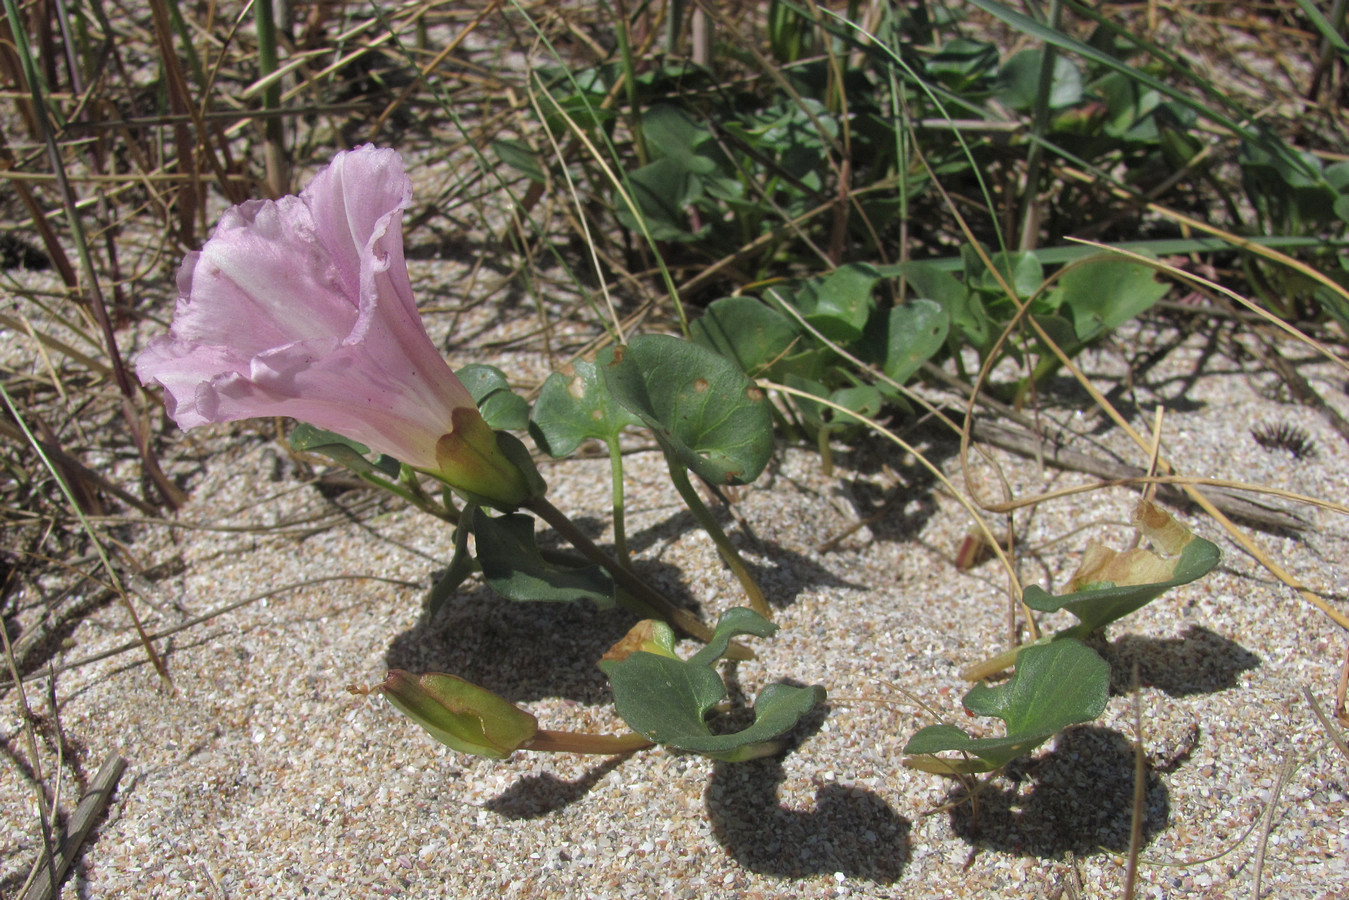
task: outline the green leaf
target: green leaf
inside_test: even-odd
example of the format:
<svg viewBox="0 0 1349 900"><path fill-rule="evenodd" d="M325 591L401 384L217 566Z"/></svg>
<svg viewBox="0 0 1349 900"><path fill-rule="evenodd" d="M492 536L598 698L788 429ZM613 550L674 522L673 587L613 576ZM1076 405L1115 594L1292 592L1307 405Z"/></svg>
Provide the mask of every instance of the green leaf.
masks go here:
<svg viewBox="0 0 1349 900"><path fill-rule="evenodd" d="M1028 298L1038 291L1044 280L1043 265L1033 252L1000 252L990 255L993 266L1001 276L1012 288L1020 299ZM961 248L961 254L965 258L967 281L985 291L996 296L1005 297L1006 293L998 280L971 246L966 245Z"/></svg>
<svg viewBox="0 0 1349 900"><path fill-rule="evenodd" d="M617 211L617 217L624 226L640 233L643 225L653 240L695 240L702 232L693 232L685 209L703 196L701 182L677 159L667 157L660 159L627 174L633 200L638 208L636 213L624 204Z"/></svg>
<svg viewBox="0 0 1349 900"><path fill-rule="evenodd" d="M526 142L515 139L499 138L491 141L491 148L503 163L519 171L531 180L541 183L546 182L546 174L540 164L534 151Z"/></svg>
<svg viewBox="0 0 1349 900"><path fill-rule="evenodd" d="M680 107L670 104L656 104L646 111L642 118L643 137L654 159L669 159L677 163L680 169L693 174L703 175L710 174L716 170L715 162L697 152L698 147L713 138L712 133L698 124Z"/></svg>
<svg viewBox="0 0 1349 900"><path fill-rule="evenodd" d="M584 360L575 360L572 376L554 372L544 383L531 415L530 431L538 445L556 459L571 454L586 440L598 439L612 445L624 428L640 426L642 421L627 410L611 396L595 364Z"/></svg>
<svg viewBox="0 0 1349 900"><path fill-rule="evenodd" d="M1102 255L1087 260L1064 271L1051 293L1050 304L1055 307L1065 307L1071 312L1077 339L1084 343L1107 332L1150 308L1167 292L1169 286L1158 281L1151 266L1109 255Z"/></svg>
<svg viewBox="0 0 1349 900"><path fill-rule="evenodd" d="M999 73L996 94L999 101L1018 111L1028 111L1036 105L1044 56L1044 49L1027 49L1016 54L1006 61ZM1055 54L1053 74L1049 98L1049 109L1057 109L1073 105L1082 99L1083 89L1081 73L1072 62L1061 54Z"/></svg>
<svg viewBox="0 0 1349 900"><path fill-rule="evenodd" d="M1079 349L1081 345L1076 336L1076 331L1072 321L1062 316L1056 315L1034 315L1034 320L1044 331L1048 339L1071 356ZM1047 359L1051 354L1048 348L1044 346L1043 351ZM1056 356L1053 364L1058 365Z"/></svg>
<svg viewBox="0 0 1349 900"><path fill-rule="evenodd" d="M887 376L902 385L930 358L943 348L949 328L949 316L940 303L926 299L914 299L901 306L893 307L888 314L888 337L883 368Z"/></svg>
<svg viewBox="0 0 1349 900"><path fill-rule="evenodd" d="M1193 535L1157 506L1143 501L1135 515L1135 524L1170 556L1164 557L1144 547L1118 551L1090 544L1080 567L1069 584L1071 593L1056 597L1034 585L1028 585L1023 592L1023 600L1030 608L1044 612L1066 610L1079 619L1081 624L1059 633L1063 636L1083 636L1137 610L1170 589L1196 580L1211 571L1220 560L1220 551L1215 544Z"/></svg>
<svg viewBox="0 0 1349 900"><path fill-rule="evenodd" d="M974 738L953 725L937 725L920 729L907 743L903 752L928 758L906 759L905 765L942 774L989 772L1034 749L1064 727L1097 718L1104 711L1108 697L1109 665L1096 653L1076 640L1064 640L1025 648L1018 654L1015 675L998 686L977 685L964 696L964 706L974 714L1002 718L1007 725L1005 738ZM944 751L959 751L979 758L956 760L931 757Z"/></svg>
<svg viewBox="0 0 1349 900"><path fill-rule="evenodd" d="M327 457L359 474L383 476L397 478L401 469L399 462L386 455L380 455L373 464L368 458L371 451L364 445L332 432L304 423L298 423L289 436L289 442L292 450L318 453Z"/></svg>
<svg viewBox="0 0 1349 900"><path fill-rule="evenodd" d="M718 299L709 305L704 315L690 325L690 336L693 341L714 350L737 363L741 369L752 377L764 377L774 363L783 359L801 342L801 334L795 323L782 313L751 297L738 296Z"/></svg>
<svg viewBox="0 0 1349 900"><path fill-rule="evenodd" d="M523 430L528 426L529 406L527 401L512 392L504 372L497 367L485 364L474 363L457 370L455 374L468 390L488 424L495 430Z"/></svg>
<svg viewBox="0 0 1349 900"><path fill-rule="evenodd" d="M510 600L524 602L570 602L588 598L602 609L613 607L613 580L598 566L572 568L555 565L544 560L534 539L534 518L524 514L491 515L476 506L472 511L472 524L478 561L486 581L493 590Z"/></svg>
<svg viewBox="0 0 1349 900"><path fill-rule="evenodd" d="M957 38L948 42L927 61L926 71L954 91L961 92L971 87L981 79L991 75L996 69L999 55L997 46L962 38Z"/></svg>
<svg viewBox="0 0 1349 900"><path fill-rule="evenodd" d="M787 386L809 393L867 417L873 419L879 414L883 401L882 393L874 386L866 385L846 387L831 391L824 384L789 373L786 379ZM794 396L793 400L804 415L808 423L815 427L856 425L861 424L858 420L841 411L801 396Z"/></svg>
<svg viewBox="0 0 1349 900"><path fill-rule="evenodd" d="M418 677L397 669L389 671L386 681L374 688L438 741L460 752L496 759L505 758L534 738L538 730L536 718L488 690L452 675L431 672Z"/></svg>
<svg viewBox="0 0 1349 900"><path fill-rule="evenodd" d="M819 283L808 282L800 285L790 300L809 324L830 340L844 344L852 343L860 338L874 307L872 291L881 274L873 266L858 263L841 266Z"/></svg>
<svg viewBox="0 0 1349 900"><path fill-rule="evenodd" d="M772 421L766 398L734 362L705 347L670 336L644 334L625 346L603 350L598 363L609 393L650 428L667 452L712 484L744 484L760 475L771 456L773 443Z"/></svg>
<svg viewBox="0 0 1349 900"><path fill-rule="evenodd" d="M992 338L990 320L978 296L972 294L968 287L952 274L926 262L908 262L900 265L900 272L913 289L917 297L934 301L945 307L950 324L961 333L967 341L978 347L985 346Z"/></svg>
<svg viewBox="0 0 1349 900"><path fill-rule="evenodd" d="M1206 92L1207 96L1190 96L1184 84L1174 85L1149 73L1144 67L1134 65L1083 42L1065 30L1053 28L1022 13L1000 0L969 0L972 5L1006 22L1023 35L1051 44L1089 62L1116 71L1141 84L1167 96L1248 141L1255 141L1270 152L1287 157L1292 155L1286 145L1271 136L1243 124L1247 113L1236 101L1211 89ZM1103 15L1079 6L1080 11L1099 22L1106 21ZM1234 111L1238 119L1224 115L1219 108L1219 103Z"/></svg>
<svg viewBox="0 0 1349 900"><path fill-rule="evenodd" d="M707 714L727 696L726 688L714 667L735 636L746 634L767 637L777 628L752 610L736 607L723 614L708 645L689 660L638 650L618 659L609 658L599 663L613 687L616 710L631 728L652 741L726 761L740 761L773 754L781 748L776 739L795 726L803 716L825 700L826 692L822 686L798 687L772 683L759 694L754 706L755 722L746 729L732 734L714 734L707 721Z"/></svg>
<svg viewBox="0 0 1349 900"><path fill-rule="evenodd" d="M545 90L537 94L538 102L545 126L555 139L561 140L570 135L573 129L588 132L604 127L618 116L614 111L603 106L604 91L584 91L560 98L555 94Z"/></svg>

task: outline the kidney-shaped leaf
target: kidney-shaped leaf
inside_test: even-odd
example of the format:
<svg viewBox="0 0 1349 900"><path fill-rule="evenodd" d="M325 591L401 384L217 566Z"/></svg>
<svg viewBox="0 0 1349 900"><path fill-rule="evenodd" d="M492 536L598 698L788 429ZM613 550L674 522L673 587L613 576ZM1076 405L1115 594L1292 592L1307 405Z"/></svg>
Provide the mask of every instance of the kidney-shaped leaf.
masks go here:
<svg viewBox="0 0 1349 900"><path fill-rule="evenodd" d="M1168 291L1168 286L1158 281L1152 268L1141 263L1108 255L1090 258L1064 271L1053 291L1050 304L1056 308L1066 307L1071 313L1078 341L1086 342L1116 327L1150 308Z"/></svg>
<svg viewBox="0 0 1349 900"><path fill-rule="evenodd" d="M598 361L605 384L613 397L648 426L669 454L712 484L741 484L750 482L762 472L772 453L772 422L766 397L732 361L705 347L670 336L646 335L635 338L627 345L603 351Z"/></svg>
<svg viewBox="0 0 1349 900"><path fill-rule="evenodd" d="M873 266L859 262L841 266L821 281L806 282L798 286L790 301L800 312L805 320L829 340L848 345L859 339L874 308L873 290L881 275Z"/></svg>
<svg viewBox="0 0 1349 900"><path fill-rule="evenodd" d="M832 391L821 383L788 373L786 380L788 386L829 401L830 405L797 395L792 398L808 424L816 428L831 426L845 427L860 424L859 420L847 413L855 412L872 420L878 415L883 404L883 396L876 387L869 385L851 386Z"/></svg>
<svg viewBox="0 0 1349 900"><path fill-rule="evenodd" d="M1002 718L1006 724L1007 736L1000 738L974 738L953 725L936 725L921 729L907 743L903 752L917 756L904 761L910 767L941 774L990 772L1025 754L1068 725L1093 720L1103 713L1108 697L1109 665L1096 653L1076 640L1062 640L1024 648L1017 657L1015 675L998 686L977 685L964 696L964 706L974 714ZM978 759L945 759L933 755L944 751L960 751Z"/></svg>
<svg viewBox="0 0 1349 900"><path fill-rule="evenodd" d="M943 348L949 328L950 319L947 310L935 300L915 299L889 310L887 343L883 368L887 376L901 384L908 380L927 360Z"/></svg>
<svg viewBox="0 0 1349 900"><path fill-rule="evenodd" d="M800 342L801 336L795 324L784 314L751 297L739 296L721 298L710 304L703 316L691 324L690 331L693 340L737 362L743 371L754 377L763 376L772 364L786 356Z"/></svg>
<svg viewBox="0 0 1349 900"><path fill-rule="evenodd" d="M570 455L586 440L599 439L610 445L625 427L642 425L641 420L627 410L610 395L595 364L584 360L573 362L573 375L553 373L544 383L532 412L530 430L539 446L555 458Z"/></svg>
<svg viewBox="0 0 1349 900"><path fill-rule="evenodd" d="M510 388L505 373L497 367L485 364L474 363L457 370L455 374L469 391L484 418L493 429L522 430L528 425L529 406L526 400L513 392Z"/></svg>
<svg viewBox="0 0 1349 900"><path fill-rule="evenodd" d="M755 721L745 730L729 734L714 734L707 722L708 711L727 697L727 689L714 668L717 659L725 653L732 638L744 634L770 636L777 628L750 609L734 608L722 616L708 645L688 661L679 659L664 649L672 645L669 639L654 641L665 652L632 651L623 658L607 658L599 664L611 682L617 711L632 729L654 742L728 761L741 761L773 754L781 748L776 739L796 725L800 718L826 699L823 686L798 687L774 683L761 691L754 705ZM632 646L651 642L649 635Z"/></svg>
<svg viewBox="0 0 1349 900"><path fill-rule="evenodd" d="M996 95L1001 102L1014 109L1021 111L1029 110L1037 103L1044 59L1044 51L1040 49L1027 49L1013 56L1004 64L998 75ZM1077 103L1083 98L1082 75L1072 61L1060 55L1055 55L1048 104L1050 109L1057 109Z"/></svg>
<svg viewBox="0 0 1349 900"><path fill-rule="evenodd" d="M1056 598L1034 584L1026 587L1022 598L1030 608L1045 612L1067 610L1081 621L1067 632L1075 636L1084 635L1137 610L1171 588L1191 582L1211 571L1220 560L1220 551L1215 544L1195 536L1153 503L1141 500L1135 512L1134 523L1165 556L1144 547L1117 551L1095 544L1089 545L1079 568L1069 583L1070 593Z"/></svg>

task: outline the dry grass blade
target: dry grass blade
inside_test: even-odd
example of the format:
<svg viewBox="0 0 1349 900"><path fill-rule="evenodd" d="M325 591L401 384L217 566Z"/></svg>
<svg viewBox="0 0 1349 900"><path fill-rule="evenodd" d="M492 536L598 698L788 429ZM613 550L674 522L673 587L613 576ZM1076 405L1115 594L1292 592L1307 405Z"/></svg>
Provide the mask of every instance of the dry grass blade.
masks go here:
<svg viewBox="0 0 1349 900"><path fill-rule="evenodd" d="M89 790L84 793L68 822L61 840L58 855L52 867L38 866L36 876L21 896L21 900L48 900L59 895L59 884L80 851L89 833L110 802L127 761L114 751L108 754L91 783Z"/></svg>
<svg viewBox="0 0 1349 900"><path fill-rule="evenodd" d="M92 539L100 560L135 628L141 645L165 685L172 690L172 681L165 665L145 632L137 613L100 541L91 527L73 494L70 486L53 460L44 452L42 443L35 438L4 386L0 384L0 394L12 418L16 421L24 436L55 480L76 518L80 520L86 533Z"/></svg>
<svg viewBox="0 0 1349 900"><path fill-rule="evenodd" d="M1297 758L1290 752L1286 757L1274 785L1264 812L1260 820L1260 831L1252 869L1252 897L1256 900L1260 900L1262 893L1262 885L1265 857L1269 840L1273 830L1275 816L1283 790L1298 765Z"/></svg>
<svg viewBox="0 0 1349 900"><path fill-rule="evenodd" d="M1337 729L1322 709L1310 690L1304 686L1303 694L1314 714L1325 731L1327 737L1349 762L1349 743Z"/></svg>
<svg viewBox="0 0 1349 900"><path fill-rule="evenodd" d="M79 876L86 894L140 896L166 885L221 898L262 883L279 892L345 897L353 886L414 896L589 895L611 882L644 893L811 898L993 891L1063 897L1248 891L1333 892L1338 794L1294 780L1294 751L1321 780L1348 756L1342 719L1349 664L1330 710L1344 602L1332 590L1349 508L1332 486L1344 449L1306 408L1281 408L1259 391L1275 366L1306 402L1342 409L1343 341L1331 313L1287 315L1253 274L1278 267L1343 300L1338 217L1272 228L1246 185L1245 135L1279 141L1336 179L1349 124L1333 102L1346 88L1344 59L1323 52L1298 0L1238 10L1159 2L1099 10L1059 3L1061 45L994 19L1008 0L980 0L956 18L925 4L771 4L403 0L386 4L9 2L0 35L2 237L21 239L36 267L5 270L3 386L15 417L0 416L0 566L11 707L3 826L16 836L0 870L0 894L58 887L72 850L61 817L84 794L73 824L88 824L117 776L87 778L110 746L153 775L127 784ZM849 262L885 266L870 300L877 319L926 294L891 261L929 263L986 304L990 346L957 331L908 385L887 383L882 347L829 340L801 316L765 387L790 419L804 398L874 429L840 455L841 482L784 434L764 479L735 497L781 634L755 650L830 688L830 718L788 757L740 767L667 752L592 769L562 757L546 769L463 760L404 732L382 704L347 706L331 685L397 665L461 671L561 722L612 718L589 652L614 622L588 607L498 604L474 577L433 617L416 600L450 553L444 523L284 448L281 422L180 433L123 362L169 326L177 268L227 205L292 191L337 151L367 141L397 148L407 159L415 196L401 223L413 286L434 340L455 363L493 362L527 400L561 360L646 331L678 331L717 297L788 298ZM1016 605L1022 583L1060 584L1079 545L1117 528L1118 487L1205 509L1317 613L1237 553L1195 589L1147 608L1102 651L1156 665L1086 733L1094 752L1076 755L1074 733L1001 776L945 790L895 766L914 723L849 687L887 677L933 722L991 733L960 710L960 666L1005 642L1004 610L1018 641L1056 620ZM1090 345L1015 400L1007 382L1058 350L1035 321L1056 282L1027 290L995 249L1060 243L1063 234L1130 243L1200 244L1182 270L1131 254L1194 293ZM624 446L635 559L707 619L737 588L689 529L652 448ZM637 172L672 153L656 143L656 105L685 112L699 141L679 151L718 175L656 217ZM1208 453L1228 402L1216 384L1322 450L1306 461L1252 447L1243 421L1231 447L1238 483ZM833 383L906 399L864 419L776 375L802 349L817 354ZM559 508L596 513L595 459L545 466ZM998 565L955 570L948 552L972 521ZM1007 99L1016 55L1058 47L1035 61L1033 109ZM1080 76L1079 101L1053 106L1044 94L1062 63ZM733 697L779 676L758 666L728 667ZM1164 94L1077 51L1080 44L1166 85ZM1284 718L1287 684L1302 684L1315 717ZM1209 103L1235 127L1167 117ZM181 695L167 699L145 662L171 666ZM1283 791L1316 823L1293 839ZM193 492L181 516L155 513L179 485ZM1150 132L1202 146L1177 162ZM598 544L614 532L588 516L579 526ZM1044 273L1069 249L1036 252Z"/></svg>

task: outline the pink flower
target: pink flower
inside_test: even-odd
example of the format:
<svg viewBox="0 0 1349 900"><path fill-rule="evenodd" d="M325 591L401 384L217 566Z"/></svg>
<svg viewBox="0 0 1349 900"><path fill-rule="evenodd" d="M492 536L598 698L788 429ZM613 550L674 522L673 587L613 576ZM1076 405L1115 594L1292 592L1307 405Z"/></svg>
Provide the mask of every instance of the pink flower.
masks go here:
<svg viewBox="0 0 1349 900"><path fill-rule="evenodd" d="M137 374L143 383L163 386L167 410L181 428L254 417L289 416L340 434L415 467L441 475L454 486L478 491L517 470L503 459L472 398L429 339L417 311L403 254L401 215L412 199L411 185L398 152L369 145L337 155L300 194L275 201L250 201L227 211L202 251L187 254L178 276L179 297L170 334L154 339L137 359ZM493 495L519 493L503 484ZM465 466L477 472L455 480Z"/></svg>

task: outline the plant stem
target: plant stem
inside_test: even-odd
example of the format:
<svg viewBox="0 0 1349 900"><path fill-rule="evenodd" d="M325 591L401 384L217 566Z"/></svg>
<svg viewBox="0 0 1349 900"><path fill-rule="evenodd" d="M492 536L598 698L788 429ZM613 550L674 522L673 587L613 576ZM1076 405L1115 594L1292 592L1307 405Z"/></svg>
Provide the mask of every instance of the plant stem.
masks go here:
<svg viewBox="0 0 1349 900"><path fill-rule="evenodd" d="M1050 117L1050 104L1058 50L1052 45L1047 43L1043 46L1031 134L1031 141L1026 163L1027 175L1021 206L1021 217L1018 249L1025 251L1032 250L1038 236L1038 220L1037 197L1043 165L1044 147L1043 141ZM1061 6L1060 0L1049 0L1049 7L1046 17L1049 28L1057 29L1059 25Z"/></svg>
<svg viewBox="0 0 1349 900"><path fill-rule="evenodd" d="M818 451L821 459L821 474L826 477L832 477L833 471L832 450L830 441L831 431L828 426L822 426L818 429L817 436Z"/></svg>
<svg viewBox="0 0 1349 900"><path fill-rule="evenodd" d="M587 557L607 570L619 586L640 602L650 607L669 622L705 643L711 641L712 629L688 611L675 606L673 602L634 574L630 569L602 550L564 514L543 497L535 497L524 505L560 533ZM742 646L732 644L727 656L736 659L753 659L753 653Z"/></svg>
<svg viewBox="0 0 1349 900"><path fill-rule="evenodd" d="M749 572L744 562L725 533L702 501L683 467L671 459L669 463L669 470L675 486L691 512L715 543L723 559L739 580L754 611L767 619L771 619L771 610L762 591Z"/></svg>
<svg viewBox="0 0 1349 900"><path fill-rule="evenodd" d="M279 116L269 116L265 123L265 165L268 188L274 197L280 197L288 193L288 175L286 161L283 118ZM254 11L258 45L258 62L259 76L265 78L274 74L278 68L277 33L272 0L255 0ZM263 90L263 108L269 111L279 110L281 106L281 82L275 79Z"/></svg>
<svg viewBox="0 0 1349 900"><path fill-rule="evenodd" d="M1026 645L1017 645L987 659L968 667L961 671L961 677L967 681L977 682L1010 668L1015 662L1017 655Z"/></svg>
<svg viewBox="0 0 1349 900"><path fill-rule="evenodd" d="M631 558L626 539L624 507L624 489L621 451L616 437L607 442L611 465L611 477L612 513L615 549L619 561L626 566L631 566Z"/></svg>
<svg viewBox="0 0 1349 900"><path fill-rule="evenodd" d="M1055 640L1067 638L1081 639L1087 636L1088 632L1082 630L1079 624L1051 634L1043 635L1035 640L1016 645L994 656L966 668L960 673L963 679L973 682L980 681L1013 667L1020 652L1028 648L1045 645Z"/></svg>
<svg viewBox="0 0 1349 900"><path fill-rule="evenodd" d="M613 755L633 752L655 746L652 742L636 732L621 735L577 733L541 729L520 748L534 751Z"/></svg>

